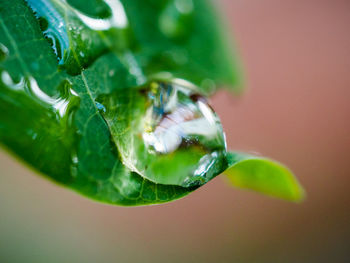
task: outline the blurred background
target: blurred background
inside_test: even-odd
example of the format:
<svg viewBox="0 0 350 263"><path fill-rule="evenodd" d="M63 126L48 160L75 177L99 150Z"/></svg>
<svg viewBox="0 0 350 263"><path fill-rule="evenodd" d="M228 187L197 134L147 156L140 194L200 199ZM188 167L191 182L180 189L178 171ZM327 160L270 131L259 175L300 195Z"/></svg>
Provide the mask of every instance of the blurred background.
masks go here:
<svg viewBox="0 0 350 263"><path fill-rule="evenodd" d="M250 192L231 189L220 176L182 200L159 206L133 208L115 207L95 203L39 177L1 150L0 159L0 262L167 262L255 262L259 263L320 262L350 262L350 176L349 172L350 130L350 33L350 0L345 0L216 0L217 5L228 21L230 34L234 34L244 67L247 91L243 96L234 98L223 90L212 98L212 103L222 120L230 149L259 152L285 163L293 170L307 190L308 196L305 202L297 205L269 198Z"/></svg>

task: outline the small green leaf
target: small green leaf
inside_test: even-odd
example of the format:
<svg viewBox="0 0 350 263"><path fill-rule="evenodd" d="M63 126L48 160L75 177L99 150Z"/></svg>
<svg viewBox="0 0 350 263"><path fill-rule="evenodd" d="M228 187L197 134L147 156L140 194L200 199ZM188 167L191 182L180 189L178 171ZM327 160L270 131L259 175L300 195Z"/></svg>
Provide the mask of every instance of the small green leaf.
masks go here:
<svg viewBox="0 0 350 263"><path fill-rule="evenodd" d="M230 153L227 154L228 166L229 168L224 172L233 186L240 188L249 189L274 197L296 202L300 202L304 199L305 193L302 187L289 169L279 163L269 159L240 153Z"/></svg>

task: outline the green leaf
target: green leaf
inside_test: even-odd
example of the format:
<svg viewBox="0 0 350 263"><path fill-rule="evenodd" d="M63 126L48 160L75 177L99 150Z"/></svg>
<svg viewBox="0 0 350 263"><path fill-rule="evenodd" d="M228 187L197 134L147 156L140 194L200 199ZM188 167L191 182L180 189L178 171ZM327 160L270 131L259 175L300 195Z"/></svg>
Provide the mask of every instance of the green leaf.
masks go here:
<svg viewBox="0 0 350 263"><path fill-rule="evenodd" d="M253 190L270 196L296 202L299 202L303 200L305 195L304 191L302 187L289 169L279 163L266 158L265 158L238 153L227 153L228 166L229 168L224 172L233 186L240 188Z"/></svg>
<svg viewBox="0 0 350 263"><path fill-rule="evenodd" d="M221 34L217 28L215 13L206 1L186 1L168 1L140 0L128 1L108 0L104 1L52 0L0 1L0 141L3 146L41 174L90 198L106 203L122 205L140 205L162 203L181 198L220 173L226 168L224 142L220 123L213 111L215 137L209 139L190 132L187 144L176 153L160 153L159 158L145 154L141 144L134 143L128 146L138 152L129 159L138 169L127 163L126 152L129 138L139 138L141 130L133 128L133 124L143 127L146 112L154 102L147 97L150 83L158 82L173 83L177 79L186 79L184 90L190 81L198 86L193 95L212 93L220 83L235 84L238 79L235 68L226 53ZM199 102L188 94L183 98L196 117L204 115L198 109ZM202 172L189 177L198 169ZM151 166L146 168L148 160Z"/></svg>
<svg viewBox="0 0 350 263"><path fill-rule="evenodd" d="M238 71L231 57L212 6L206 0L88 0L15 0L0 2L0 143L32 168L53 181L79 192L89 198L106 203L129 206L155 204L176 200L190 193L224 171L234 160L233 155L226 155L226 144L220 120L207 103L205 96L214 92L221 83L233 86L239 83ZM273 191L266 185L259 190L286 197L286 188L278 187ZM283 185L280 179L271 182L273 187ZM292 191L289 195L296 199L298 194ZM229 173L244 163L229 168ZM287 177L285 184L290 184L293 180ZM252 163L252 175L256 166Z"/></svg>

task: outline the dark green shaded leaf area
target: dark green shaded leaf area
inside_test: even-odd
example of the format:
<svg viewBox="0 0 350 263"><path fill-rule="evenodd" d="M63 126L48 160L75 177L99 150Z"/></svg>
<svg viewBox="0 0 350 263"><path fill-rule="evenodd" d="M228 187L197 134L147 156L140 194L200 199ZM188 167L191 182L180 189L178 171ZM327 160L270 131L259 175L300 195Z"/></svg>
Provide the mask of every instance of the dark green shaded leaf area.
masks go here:
<svg viewBox="0 0 350 263"><path fill-rule="evenodd" d="M106 203L129 206L163 203L181 198L206 183L229 167L233 167L234 161L226 151L226 145L220 120L204 98L213 93L221 85L228 85L238 92L239 86L238 72L212 7L206 0L170 0L166 1L150 0L14 0L0 2L0 143L31 167L53 181L72 189L90 198ZM274 195L282 198L284 191L290 190L275 181L271 187L278 187L283 193ZM264 186L262 190L254 184L246 186L269 194L273 193Z"/></svg>

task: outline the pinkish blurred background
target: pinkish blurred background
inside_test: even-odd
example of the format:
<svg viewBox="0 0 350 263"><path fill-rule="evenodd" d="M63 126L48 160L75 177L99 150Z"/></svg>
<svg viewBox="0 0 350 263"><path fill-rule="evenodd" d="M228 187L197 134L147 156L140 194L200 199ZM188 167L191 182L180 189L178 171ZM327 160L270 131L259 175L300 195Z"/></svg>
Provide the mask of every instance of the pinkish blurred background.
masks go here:
<svg viewBox="0 0 350 263"><path fill-rule="evenodd" d="M308 199L303 203L298 205L264 197L254 193L232 189L219 177L184 199L160 206L133 208L113 207L95 203L39 177L1 150L0 155L0 262L153 262L237 262L241 263L350 262L350 179L349 175L350 127L350 0L217 0L219 7L226 16L235 37L245 69L247 91L241 98L233 98L225 92L219 92L212 100L213 105L222 119L230 149L256 151L285 163L292 168L308 192Z"/></svg>

